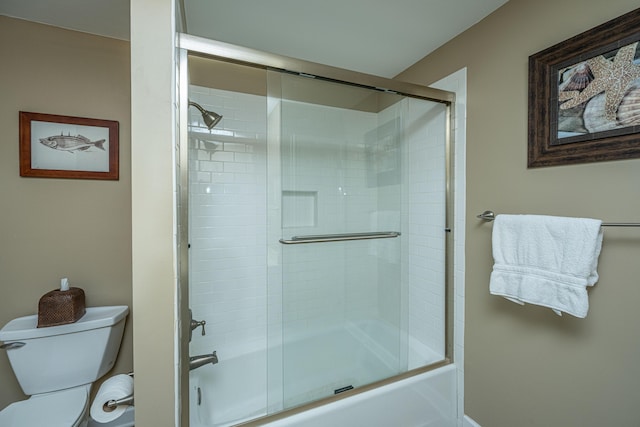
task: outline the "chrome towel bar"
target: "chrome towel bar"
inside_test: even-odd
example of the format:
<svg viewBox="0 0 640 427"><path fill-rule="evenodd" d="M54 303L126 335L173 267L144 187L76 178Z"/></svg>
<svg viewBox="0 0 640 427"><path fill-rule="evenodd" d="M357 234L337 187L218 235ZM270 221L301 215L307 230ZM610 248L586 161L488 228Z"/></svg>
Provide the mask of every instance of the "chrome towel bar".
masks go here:
<svg viewBox="0 0 640 427"><path fill-rule="evenodd" d="M602 222L601 226L608 227L640 227L640 223L606 223ZM495 214L493 211L487 210L476 216L476 217L485 221L492 222L495 218Z"/></svg>
<svg viewBox="0 0 640 427"><path fill-rule="evenodd" d="M333 234L317 235L310 235L294 236L289 239L280 239L279 242L283 244L298 244L309 243L332 242L340 241L361 240L372 239L395 238L401 235L401 232L391 231L385 232L376 232L354 233Z"/></svg>

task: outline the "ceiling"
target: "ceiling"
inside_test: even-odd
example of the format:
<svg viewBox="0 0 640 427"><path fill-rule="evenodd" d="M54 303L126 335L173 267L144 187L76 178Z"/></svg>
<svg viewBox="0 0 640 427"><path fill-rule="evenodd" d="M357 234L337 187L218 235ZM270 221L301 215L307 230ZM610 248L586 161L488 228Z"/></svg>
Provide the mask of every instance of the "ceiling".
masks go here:
<svg viewBox="0 0 640 427"><path fill-rule="evenodd" d="M502 6L508 0L324 0L320 1L296 0L181 0L185 3L183 20L187 33L208 38L278 54L390 78L396 75ZM0 14L74 30L125 40L129 39L129 0L0 0Z"/></svg>

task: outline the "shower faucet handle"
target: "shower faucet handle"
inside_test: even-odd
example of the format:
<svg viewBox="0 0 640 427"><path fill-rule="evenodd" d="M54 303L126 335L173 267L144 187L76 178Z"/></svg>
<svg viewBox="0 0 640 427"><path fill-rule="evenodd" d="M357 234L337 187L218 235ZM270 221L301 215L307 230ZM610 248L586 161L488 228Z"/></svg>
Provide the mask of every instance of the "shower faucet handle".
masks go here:
<svg viewBox="0 0 640 427"><path fill-rule="evenodd" d="M193 310L189 309L190 324L189 337L189 342L191 342L192 338L192 334L193 330L201 326L202 328L202 336L206 335L205 334L205 327L206 321L202 320L203 321L198 321L193 319L192 311Z"/></svg>
<svg viewBox="0 0 640 427"><path fill-rule="evenodd" d="M199 327L202 327L202 331L201 335L203 336L206 335L205 328L206 322L205 320L197 321L192 319L190 325L192 331Z"/></svg>

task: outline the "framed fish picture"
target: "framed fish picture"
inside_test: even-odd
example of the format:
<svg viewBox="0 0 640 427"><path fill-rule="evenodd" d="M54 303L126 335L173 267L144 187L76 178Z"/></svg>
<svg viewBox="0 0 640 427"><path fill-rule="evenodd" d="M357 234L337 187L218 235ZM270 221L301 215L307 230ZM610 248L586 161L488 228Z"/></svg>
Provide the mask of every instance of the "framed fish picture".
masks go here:
<svg viewBox="0 0 640 427"><path fill-rule="evenodd" d="M640 158L640 30L640 8L630 12L537 53L529 57L528 130L528 168L537 167Z"/></svg>
<svg viewBox="0 0 640 427"><path fill-rule="evenodd" d="M20 175L26 177L65 178L111 180L119 180L119 125L117 121L56 115L20 111L19 115L20 165Z"/></svg>

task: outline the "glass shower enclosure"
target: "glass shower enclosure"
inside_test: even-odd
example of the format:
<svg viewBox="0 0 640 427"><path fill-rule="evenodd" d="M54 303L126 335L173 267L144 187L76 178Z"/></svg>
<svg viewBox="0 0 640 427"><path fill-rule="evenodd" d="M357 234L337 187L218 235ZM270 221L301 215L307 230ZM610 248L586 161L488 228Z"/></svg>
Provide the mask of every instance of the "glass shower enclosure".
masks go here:
<svg viewBox="0 0 640 427"><path fill-rule="evenodd" d="M191 426L229 426L350 394L414 371L421 371L448 361L447 294L448 182L450 102L422 97L300 73L249 66L201 56L189 56L189 101L223 117L215 127L208 129L198 108L189 109L188 175L189 179L189 299L194 319L207 321L201 330L195 330L189 347L192 355L217 351L218 363L193 369L190 375Z"/></svg>

